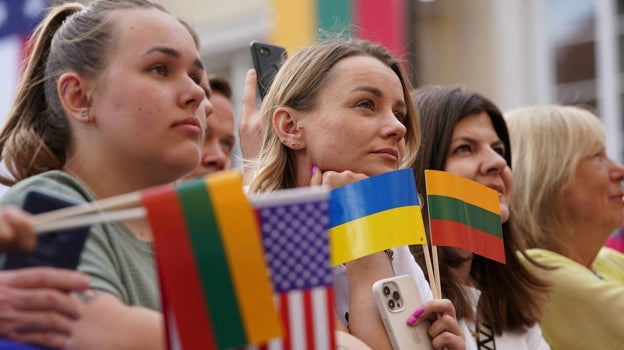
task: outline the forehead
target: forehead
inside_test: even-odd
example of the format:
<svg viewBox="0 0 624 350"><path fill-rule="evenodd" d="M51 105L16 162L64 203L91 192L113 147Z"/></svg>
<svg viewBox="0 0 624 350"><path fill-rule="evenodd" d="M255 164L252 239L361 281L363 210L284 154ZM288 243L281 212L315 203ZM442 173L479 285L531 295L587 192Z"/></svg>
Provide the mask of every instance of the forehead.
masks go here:
<svg viewBox="0 0 624 350"><path fill-rule="evenodd" d="M383 87L383 91L390 93L403 100L403 92L401 82L398 76L393 70L378 59L368 56L350 56L342 59L335 64L329 72L325 85L333 86L340 89L347 87L353 87L359 85L370 85L379 87Z"/></svg>
<svg viewBox="0 0 624 350"><path fill-rule="evenodd" d="M454 135L457 134L467 133L475 131L482 133L488 133L490 132L494 134L498 137L497 135L490 117L486 112L480 112L478 113L473 113L465 116L458 121L454 129Z"/></svg>
<svg viewBox="0 0 624 350"><path fill-rule="evenodd" d="M113 24L116 46L122 52L132 48L137 50L144 51L156 45L167 46L183 51L187 48L195 48L195 44L191 35L188 31L176 18L169 14L156 9L128 9L116 11L113 15L114 19Z"/></svg>

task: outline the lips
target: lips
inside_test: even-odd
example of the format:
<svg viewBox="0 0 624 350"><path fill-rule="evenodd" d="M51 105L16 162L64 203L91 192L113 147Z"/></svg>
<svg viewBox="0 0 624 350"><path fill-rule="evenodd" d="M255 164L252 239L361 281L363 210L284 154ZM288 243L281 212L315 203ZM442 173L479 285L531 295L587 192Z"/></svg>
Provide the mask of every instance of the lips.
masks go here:
<svg viewBox="0 0 624 350"><path fill-rule="evenodd" d="M498 194L502 194L503 192L503 186L501 186L494 184L486 184L486 186L496 191L497 191Z"/></svg>
<svg viewBox="0 0 624 350"><path fill-rule="evenodd" d="M396 149L390 148L386 148L384 149L378 150L374 152L372 152L376 154L387 155L395 159L398 159L399 155L398 151Z"/></svg>
<svg viewBox="0 0 624 350"><path fill-rule="evenodd" d="M197 118L193 117L189 117L182 120L178 121L173 124L173 127L181 127L193 132L201 133L201 124Z"/></svg>

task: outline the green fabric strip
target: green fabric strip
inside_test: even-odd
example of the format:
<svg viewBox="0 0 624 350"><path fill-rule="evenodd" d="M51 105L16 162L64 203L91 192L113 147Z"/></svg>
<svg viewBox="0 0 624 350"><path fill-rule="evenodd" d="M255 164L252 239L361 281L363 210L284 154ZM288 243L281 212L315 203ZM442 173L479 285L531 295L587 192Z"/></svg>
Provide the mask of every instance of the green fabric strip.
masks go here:
<svg viewBox="0 0 624 350"><path fill-rule="evenodd" d="M246 335L229 269L226 255L216 219L205 182L201 181L194 181L181 184L178 188L181 203L193 247L204 292L219 348L231 348L247 342Z"/></svg>
<svg viewBox="0 0 624 350"><path fill-rule="evenodd" d="M502 238L502 228L500 216L482 208L476 206L454 198L450 197L434 195L428 195L428 207L430 219L449 220L462 223L468 226L472 227L489 234Z"/></svg>

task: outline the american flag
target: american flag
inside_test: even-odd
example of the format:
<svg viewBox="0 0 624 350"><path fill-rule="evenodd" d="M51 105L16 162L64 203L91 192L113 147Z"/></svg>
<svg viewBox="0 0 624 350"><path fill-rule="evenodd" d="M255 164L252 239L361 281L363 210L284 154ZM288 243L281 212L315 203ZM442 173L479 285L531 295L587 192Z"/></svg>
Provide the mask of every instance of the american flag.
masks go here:
<svg viewBox="0 0 624 350"><path fill-rule="evenodd" d="M331 266L328 230L329 221L328 212L328 192L317 188L307 188L275 192L266 197L256 197L252 202L258 213L266 256L285 332L285 338L272 341L267 344L247 349L290 349L294 350L335 349L334 332L334 318L333 275Z"/></svg>
<svg viewBox="0 0 624 350"><path fill-rule="evenodd" d="M24 45L35 25L42 19L45 9L49 4L49 0L0 0L0 75L3 79L0 79L0 124L3 123L5 117L8 113L14 94L22 63L27 55L24 50Z"/></svg>

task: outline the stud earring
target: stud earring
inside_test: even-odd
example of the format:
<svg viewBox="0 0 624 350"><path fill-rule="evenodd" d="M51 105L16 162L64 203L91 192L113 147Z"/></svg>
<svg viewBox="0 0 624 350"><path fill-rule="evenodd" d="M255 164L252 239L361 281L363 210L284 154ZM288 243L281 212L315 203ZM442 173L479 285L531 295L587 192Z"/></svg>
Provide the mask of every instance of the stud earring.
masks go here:
<svg viewBox="0 0 624 350"><path fill-rule="evenodd" d="M88 121L89 119L89 115L87 111L85 110L81 110L80 113L81 118L82 118Z"/></svg>

